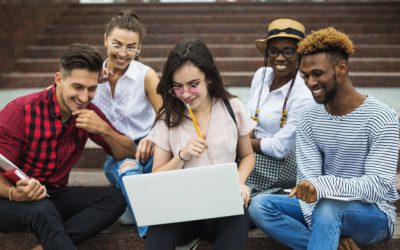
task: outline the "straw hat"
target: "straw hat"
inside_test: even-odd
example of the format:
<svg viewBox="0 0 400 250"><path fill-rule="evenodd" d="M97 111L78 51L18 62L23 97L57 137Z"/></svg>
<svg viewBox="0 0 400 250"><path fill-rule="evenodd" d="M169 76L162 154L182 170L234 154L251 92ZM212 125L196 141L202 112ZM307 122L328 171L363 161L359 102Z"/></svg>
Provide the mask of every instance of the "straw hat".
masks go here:
<svg viewBox="0 0 400 250"><path fill-rule="evenodd" d="M305 36L305 29L304 25L294 20L288 19L276 19L269 24L268 27L267 37L264 39L257 39L255 42L257 48L264 57L268 40L275 38L281 37L286 38L293 38L298 40L302 40Z"/></svg>

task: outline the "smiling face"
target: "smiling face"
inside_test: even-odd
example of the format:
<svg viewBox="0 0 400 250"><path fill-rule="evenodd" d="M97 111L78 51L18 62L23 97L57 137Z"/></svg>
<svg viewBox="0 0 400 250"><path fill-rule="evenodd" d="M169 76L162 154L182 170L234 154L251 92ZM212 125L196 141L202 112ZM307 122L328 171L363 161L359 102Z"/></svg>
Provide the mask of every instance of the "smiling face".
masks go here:
<svg viewBox="0 0 400 250"><path fill-rule="evenodd" d="M63 120L68 119L74 111L85 108L91 101L94 97L97 86L99 76L99 72L93 72L83 69L73 69L70 73L63 76L62 72L57 72L55 76L56 90L56 95L58 103L59 104Z"/></svg>
<svg viewBox="0 0 400 250"><path fill-rule="evenodd" d="M336 94L339 85L337 79L335 68L329 56L325 53L319 53L315 54L303 56L300 66L300 71L303 78L307 86L311 91L314 98L317 103L327 104L332 101Z"/></svg>
<svg viewBox="0 0 400 250"><path fill-rule="evenodd" d="M268 47L267 51L269 55L268 58L269 65L273 68L275 75L282 77L292 77L296 72L299 61L299 57L296 51L297 47L297 40L288 38L277 38L271 39L268 43Z"/></svg>
<svg viewBox="0 0 400 250"><path fill-rule="evenodd" d="M110 32L108 36L104 35L105 39L104 42L107 52L108 62L107 66L119 70L124 70L128 67L130 62L139 54L140 46L140 38L139 33L116 27Z"/></svg>
<svg viewBox="0 0 400 250"><path fill-rule="evenodd" d="M208 92L205 74L198 68L194 64L189 61L180 67L173 73L172 78L172 84L174 89L171 89L173 92L175 88L175 94L177 88L180 89L181 95L176 95L181 101L190 105L193 110L196 110L204 104L209 97Z"/></svg>

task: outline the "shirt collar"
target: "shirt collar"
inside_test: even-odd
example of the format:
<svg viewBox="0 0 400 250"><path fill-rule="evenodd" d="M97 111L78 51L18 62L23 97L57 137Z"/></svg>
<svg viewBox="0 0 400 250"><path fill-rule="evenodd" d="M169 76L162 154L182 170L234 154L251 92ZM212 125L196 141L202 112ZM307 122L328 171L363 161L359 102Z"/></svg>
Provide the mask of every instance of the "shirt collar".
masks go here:
<svg viewBox="0 0 400 250"><path fill-rule="evenodd" d="M57 100L56 91L56 84L54 83L52 87L48 90L48 106L49 112L51 117L55 119L57 118L61 119L61 113L59 105Z"/></svg>
<svg viewBox="0 0 400 250"><path fill-rule="evenodd" d="M134 69L135 68L134 63L135 65L135 60L132 60L129 65L128 68L124 74L120 78L128 77L129 78L134 81L136 80L137 76L137 75ZM103 68L105 68L107 64L108 58L104 60L103 64Z"/></svg>

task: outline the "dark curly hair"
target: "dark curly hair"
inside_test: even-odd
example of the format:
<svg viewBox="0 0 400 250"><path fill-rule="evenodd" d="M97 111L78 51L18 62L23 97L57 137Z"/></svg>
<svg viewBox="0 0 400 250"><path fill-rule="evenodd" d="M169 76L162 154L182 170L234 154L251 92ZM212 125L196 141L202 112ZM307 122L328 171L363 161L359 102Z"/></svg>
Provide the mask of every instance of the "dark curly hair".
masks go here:
<svg viewBox="0 0 400 250"><path fill-rule="evenodd" d="M326 52L332 56L338 58L348 61L349 56L354 53L354 47L353 43L347 35L339 31L332 27L329 27L314 31L299 43L298 53L303 56L324 52Z"/></svg>

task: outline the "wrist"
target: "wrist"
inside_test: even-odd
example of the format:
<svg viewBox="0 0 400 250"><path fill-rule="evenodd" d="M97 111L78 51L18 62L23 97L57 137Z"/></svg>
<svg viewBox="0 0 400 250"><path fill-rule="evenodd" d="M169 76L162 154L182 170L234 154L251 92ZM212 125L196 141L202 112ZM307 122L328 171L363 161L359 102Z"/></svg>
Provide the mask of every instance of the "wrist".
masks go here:
<svg viewBox="0 0 400 250"><path fill-rule="evenodd" d="M15 188L15 186L10 186L8 190L8 196L10 201L15 201L13 197L12 192Z"/></svg>
<svg viewBox="0 0 400 250"><path fill-rule="evenodd" d="M190 159L184 159L181 155L182 151L181 149L178 153L178 159L179 159L184 162L188 161Z"/></svg>

